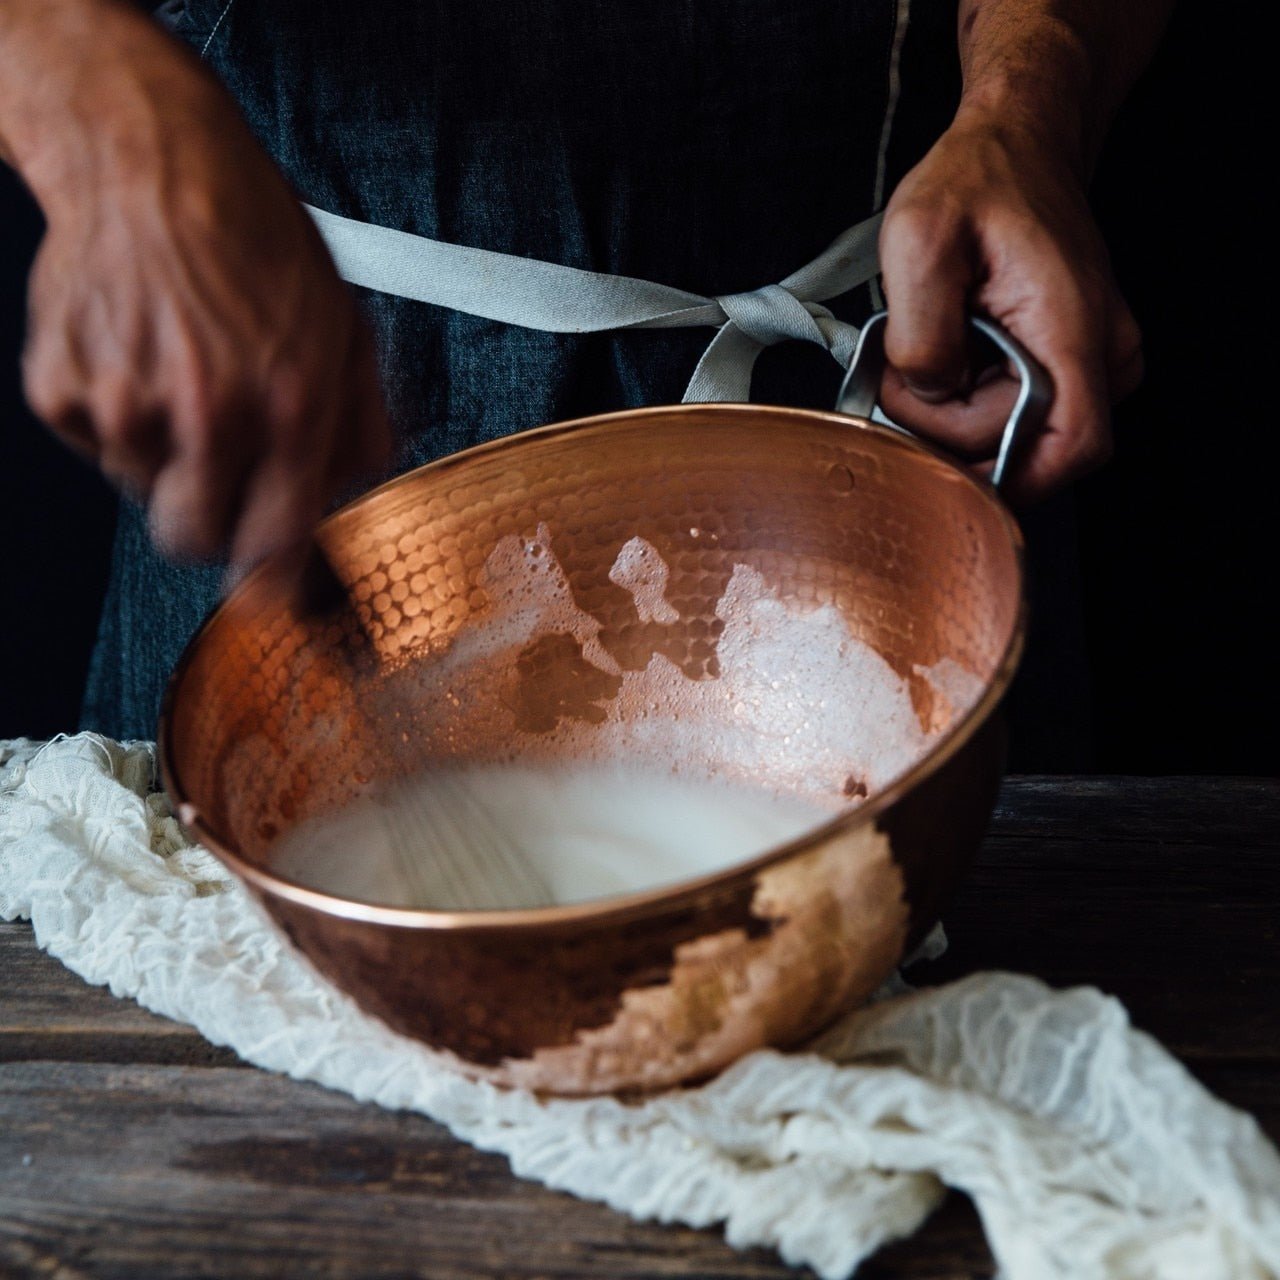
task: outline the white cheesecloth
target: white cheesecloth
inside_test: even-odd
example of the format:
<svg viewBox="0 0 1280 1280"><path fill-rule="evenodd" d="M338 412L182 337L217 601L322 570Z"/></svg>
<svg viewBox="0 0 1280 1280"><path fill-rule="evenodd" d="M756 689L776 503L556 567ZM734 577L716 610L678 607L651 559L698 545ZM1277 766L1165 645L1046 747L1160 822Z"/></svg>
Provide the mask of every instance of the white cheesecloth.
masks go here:
<svg viewBox="0 0 1280 1280"><path fill-rule="evenodd" d="M515 1173L645 1219L722 1226L731 1245L775 1247L789 1264L807 1264L827 1280L849 1276L879 1245L915 1230L952 1185L972 1196L1004 1280L1251 1280L1280 1274L1280 1158L1250 1117L1217 1101L1150 1037L1131 1028L1121 1005L1090 988L1054 991L1030 977L986 972L935 990L893 995L847 1017L803 1053L755 1052L704 1086L626 1104L615 1099L545 1100L468 1081L439 1067L422 1047L393 1033L315 975L211 854L187 844L155 784L153 746L84 734L47 743L0 742L0 919L30 918L38 944L88 981L192 1027L261 1067L347 1092L362 1101L424 1113L477 1147L506 1154Z"/></svg>

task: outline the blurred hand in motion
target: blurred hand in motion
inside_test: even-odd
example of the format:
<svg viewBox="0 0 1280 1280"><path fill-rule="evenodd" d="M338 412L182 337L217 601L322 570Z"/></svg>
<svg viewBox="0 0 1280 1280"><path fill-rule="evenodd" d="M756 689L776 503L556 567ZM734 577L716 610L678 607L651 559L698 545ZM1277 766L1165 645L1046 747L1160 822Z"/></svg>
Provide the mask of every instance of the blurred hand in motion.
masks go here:
<svg viewBox="0 0 1280 1280"><path fill-rule="evenodd" d="M24 63L9 56L0 70L11 78L0 126L5 150L41 204L48 226L31 275L24 386L34 412L120 486L148 504L154 539L170 555L205 558L227 554L241 571L270 553L301 545L343 481L384 464L391 448L371 340L314 227L225 94L195 58L146 18L121 4L54 5L37 33L21 31L21 13L0 33L11 56L17 46L29 53ZM20 91L13 84L14 67L45 82ZM55 107L44 103L49 77L62 83ZM23 129L33 111L42 113L43 129Z"/></svg>
<svg viewBox="0 0 1280 1280"><path fill-rule="evenodd" d="M1047 368L1054 385L1054 402L1044 429L1021 445L1010 476L1010 495L1021 502L1041 498L1104 462L1111 454L1110 407L1137 386L1142 376L1141 332L1113 280L1105 246L1088 206L1078 165L1031 125L1018 123L1007 114L962 107L954 124L896 190L888 206L879 242L889 315L885 341L888 366L880 396L886 412L893 419L970 460L992 459L1017 389L1009 375L975 377L970 365L966 313L986 314L1010 331Z"/></svg>

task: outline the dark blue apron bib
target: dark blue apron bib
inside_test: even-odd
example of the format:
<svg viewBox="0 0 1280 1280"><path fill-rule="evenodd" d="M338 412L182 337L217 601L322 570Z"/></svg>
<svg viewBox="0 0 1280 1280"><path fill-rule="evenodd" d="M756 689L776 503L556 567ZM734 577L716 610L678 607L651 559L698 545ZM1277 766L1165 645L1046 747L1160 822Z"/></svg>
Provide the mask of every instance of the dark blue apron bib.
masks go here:
<svg viewBox="0 0 1280 1280"><path fill-rule="evenodd" d="M783 278L818 255L842 230L873 213L950 118L955 96L954 4L882 0L651 0L644 4L551 0L488 4L429 2L369 7L339 0L175 0L165 19L206 58L236 97L256 133L305 201L330 212L440 240L649 280L712 296L748 290ZM551 334L512 326L362 289L360 298L378 336L384 386L400 443L395 470L543 422L678 399L710 336L706 330L656 330L590 335ZM143 512L123 503L111 575L82 723L119 737L152 737L164 682L185 643L218 597L219 569L168 565L149 546ZM756 367L755 400L830 407L840 378L837 366L817 348L791 343L767 349ZM858 321L872 303L865 288L828 303L837 318Z"/></svg>

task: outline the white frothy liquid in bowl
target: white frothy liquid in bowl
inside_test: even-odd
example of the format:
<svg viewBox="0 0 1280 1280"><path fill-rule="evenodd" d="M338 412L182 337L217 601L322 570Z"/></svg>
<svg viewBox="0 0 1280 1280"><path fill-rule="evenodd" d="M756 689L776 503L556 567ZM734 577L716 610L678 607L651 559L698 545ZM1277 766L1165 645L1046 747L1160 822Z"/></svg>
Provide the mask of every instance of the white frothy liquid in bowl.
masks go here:
<svg viewBox="0 0 1280 1280"><path fill-rule="evenodd" d="M488 763L453 764L362 797L340 811L310 819L287 831L270 850L271 866L290 880L345 898L384 905L452 910L501 909L583 901L673 884L741 863L809 831L840 810L878 791L926 755L934 737L979 699L985 682L950 658L914 671L942 712L923 725L908 684L873 647L852 634L843 615L831 604L803 606L774 597L758 570L738 564L719 604L718 677L690 680L657 652L643 671L621 670L599 639L600 623L579 608L544 526L535 538L503 538L488 558L482 580L502 622L463 633L437 662L406 669L406 679L430 682L399 688L430 742L484 733ZM585 663L612 678L618 693L600 702L596 721L585 726L569 715L541 733L514 724L497 657L509 653L508 674L526 647L549 635L573 639ZM635 537L622 547L609 577L632 594L642 621L673 625L681 617L666 597L668 569L656 547Z"/></svg>
<svg viewBox="0 0 1280 1280"><path fill-rule="evenodd" d="M300 825L284 835L272 849L272 868L289 879L341 897L390 906L452 910L500 909L578 902L672 884L734 865L804 833L830 816L828 811L800 800L717 779L697 781L626 766L528 767L496 765L429 774Z"/></svg>

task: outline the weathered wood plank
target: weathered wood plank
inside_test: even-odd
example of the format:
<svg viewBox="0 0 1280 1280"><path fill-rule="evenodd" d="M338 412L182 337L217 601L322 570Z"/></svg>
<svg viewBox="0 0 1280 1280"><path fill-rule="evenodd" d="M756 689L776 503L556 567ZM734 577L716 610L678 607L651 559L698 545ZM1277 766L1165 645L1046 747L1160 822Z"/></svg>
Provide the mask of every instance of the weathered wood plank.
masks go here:
<svg viewBox="0 0 1280 1280"><path fill-rule="evenodd" d="M992 830L1006 835L1045 834L1092 843L1139 838L1168 844L1203 843L1227 850L1240 841L1275 850L1280 846L1280 781L1258 777L1090 777L1057 775L1040 777L1027 776L1006 778L997 803Z"/></svg>
<svg viewBox="0 0 1280 1280"><path fill-rule="evenodd" d="M0 1274L86 1276L124 1280L199 1275L251 1279L289 1275L458 1278L495 1277L694 1277L745 1280L794 1275L767 1251L735 1252L714 1232L636 1223L614 1212L514 1179L503 1160L457 1143L439 1126L417 1116L382 1111L325 1090L264 1073L215 1068L120 1067L91 1064L19 1063L0 1066ZM885 1279L926 1275L971 1280L992 1271L970 1209L958 1202L906 1250L896 1249L867 1274Z"/></svg>
<svg viewBox="0 0 1280 1280"><path fill-rule="evenodd" d="M35 947L30 926L22 922L0 922L0 1062L31 1059L239 1066L241 1061L230 1051L212 1046L190 1027L150 1013L129 1000L115 998L105 988L92 986Z"/></svg>
<svg viewBox="0 0 1280 1280"><path fill-rule="evenodd" d="M1192 1064L1238 1060L1275 1063L1280 1080L1280 1021L1275 994L1280 976L1280 784L1264 780L1061 780L1060 784L1027 779L1007 785L993 828L946 919L951 948L939 963L919 967L913 976L920 982L945 981L981 969L1006 969L1038 975L1055 986L1091 984L1122 999L1136 1023ZM1232 834L1214 835L1217 821Z"/></svg>

